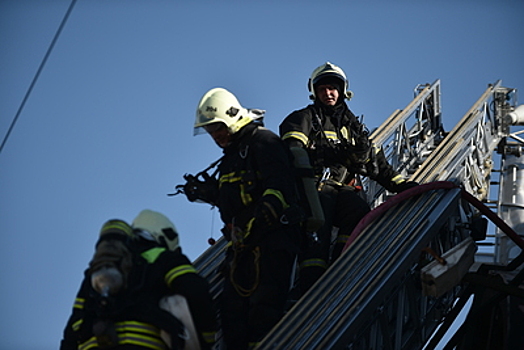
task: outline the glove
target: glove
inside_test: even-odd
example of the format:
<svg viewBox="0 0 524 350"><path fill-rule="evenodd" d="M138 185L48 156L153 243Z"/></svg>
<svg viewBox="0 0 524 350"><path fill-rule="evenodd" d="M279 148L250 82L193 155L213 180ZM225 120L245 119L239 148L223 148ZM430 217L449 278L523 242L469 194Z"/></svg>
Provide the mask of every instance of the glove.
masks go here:
<svg viewBox="0 0 524 350"><path fill-rule="evenodd" d="M393 190L394 190L393 192L399 193L407 190L411 188L415 187L419 185L417 182L413 181L405 181L401 183L394 186Z"/></svg>
<svg viewBox="0 0 524 350"><path fill-rule="evenodd" d="M190 202L199 202L208 203L214 206L217 205L218 197L218 181L214 178L205 173L201 174L198 174L195 176L188 174L184 175L184 179L188 182L183 186L183 191L187 197ZM201 180L197 177L202 176L203 180Z"/></svg>
<svg viewBox="0 0 524 350"><path fill-rule="evenodd" d="M373 153L373 146L371 141L369 138L369 131L364 124L356 123L352 125L351 130L353 137L353 142L348 144L346 147L346 151L348 154L349 162L356 166L362 165L368 163Z"/></svg>
<svg viewBox="0 0 524 350"><path fill-rule="evenodd" d="M264 195L261 199L254 211L255 223L264 227L273 227L280 224L280 218L283 214L283 205L277 197L273 195Z"/></svg>

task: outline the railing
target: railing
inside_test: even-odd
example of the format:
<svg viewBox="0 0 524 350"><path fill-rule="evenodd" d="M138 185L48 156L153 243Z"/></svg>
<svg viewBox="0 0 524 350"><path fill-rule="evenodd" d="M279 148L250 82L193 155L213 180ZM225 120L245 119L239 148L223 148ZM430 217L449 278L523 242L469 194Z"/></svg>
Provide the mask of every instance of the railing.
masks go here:
<svg viewBox="0 0 524 350"><path fill-rule="evenodd" d="M437 255L441 255L471 235L473 221L478 213L470 206L460 201L457 190L432 191L398 205L371 223L307 294L303 296L261 343L258 349L419 349L425 344L463 289L459 283L444 295L437 297L423 296L420 283L420 267L434 258L421 251L429 246ZM499 82L490 86L448 135L442 129L440 107L440 80L432 84L416 87L417 96L404 110L395 112L371 136L375 143L383 146L388 160L406 176L422 184L437 181L452 181L480 200L488 202L494 153L501 140L509 135L509 126L500 121L513 106L511 96L514 90L501 87ZM195 261L195 265L211 285L213 297L218 299L222 286L222 280L218 271L224 256L225 240L221 239ZM373 207L385 202L389 195L373 181L364 181ZM495 235L480 244L496 246Z"/></svg>

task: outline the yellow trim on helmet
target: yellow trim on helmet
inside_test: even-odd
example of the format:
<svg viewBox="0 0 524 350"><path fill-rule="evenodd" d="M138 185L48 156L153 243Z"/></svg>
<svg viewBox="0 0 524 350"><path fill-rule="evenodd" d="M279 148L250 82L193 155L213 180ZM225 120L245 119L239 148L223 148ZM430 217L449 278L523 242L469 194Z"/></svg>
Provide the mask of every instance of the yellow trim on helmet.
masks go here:
<svg viewBox="0 0 524 350"><path fill-rule="evenodd" d="M133 237L133 230L130 225L125 222L121 220L116 219L114 220L110 220L105 223L102 227L100 231L100 236L101 236L106 233L113 231L117 231L118 233L122 233L128 236Z"/></svg>
<svg viewBox="0 0 524 350"><path fill-rule="evenodd" d="M229 126L228 125L228 129L231 134L235 134L237 132L245 126L253 122L253 119L250 118L246 116L240 116L238 120L237 120ZM247 112L247 110L243 110L246 112Z"/></svg>

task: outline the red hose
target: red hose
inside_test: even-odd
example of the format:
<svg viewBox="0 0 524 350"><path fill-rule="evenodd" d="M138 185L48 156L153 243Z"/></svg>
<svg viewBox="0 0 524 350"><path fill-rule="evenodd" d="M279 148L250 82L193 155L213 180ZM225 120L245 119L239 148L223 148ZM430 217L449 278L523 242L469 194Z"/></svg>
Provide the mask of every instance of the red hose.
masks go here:
<svg viewBox="0 0 524 350"><path fill-rule="evenodd" d="M492 211L480 201L465 190L462 190L462 198L466 200L475 207L483 214L488 218L500 229L518 246L524 251L524 240L496 214Z"/></svg>
<svg viewBox="0 0 524 350"><path fill-rule="evenodd" d="M362 218L350 235L343 249L344 252L371 222L376 220L392 207L410 198L432 190L445 189L447 190L455 188L459 188L459 186L449 181L437 181L417 186L400 193L378 206ZM466 200L479 210L483 214L487 217L498 227L517 245L524 250L524 240L499 217L481 202L463 189L461 191L462 198Z"/></svg>

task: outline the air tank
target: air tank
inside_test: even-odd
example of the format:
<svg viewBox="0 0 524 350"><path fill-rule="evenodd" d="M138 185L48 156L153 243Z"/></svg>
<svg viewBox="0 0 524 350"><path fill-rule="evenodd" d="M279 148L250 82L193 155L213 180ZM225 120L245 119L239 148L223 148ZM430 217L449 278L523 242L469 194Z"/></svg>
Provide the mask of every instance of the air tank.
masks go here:
<svg viewBox="0 0 524 350"><path fill-rule="evenodd" d="M298 173L302 181L302 193L307 201L307 205L309 208L308 217L306 220L305 227L307 232L316 232L324 223L324 216L317 189L316 178L307 153L305 149L298 147L291 147L290 149L294 157L294 166Z"/></svg>

